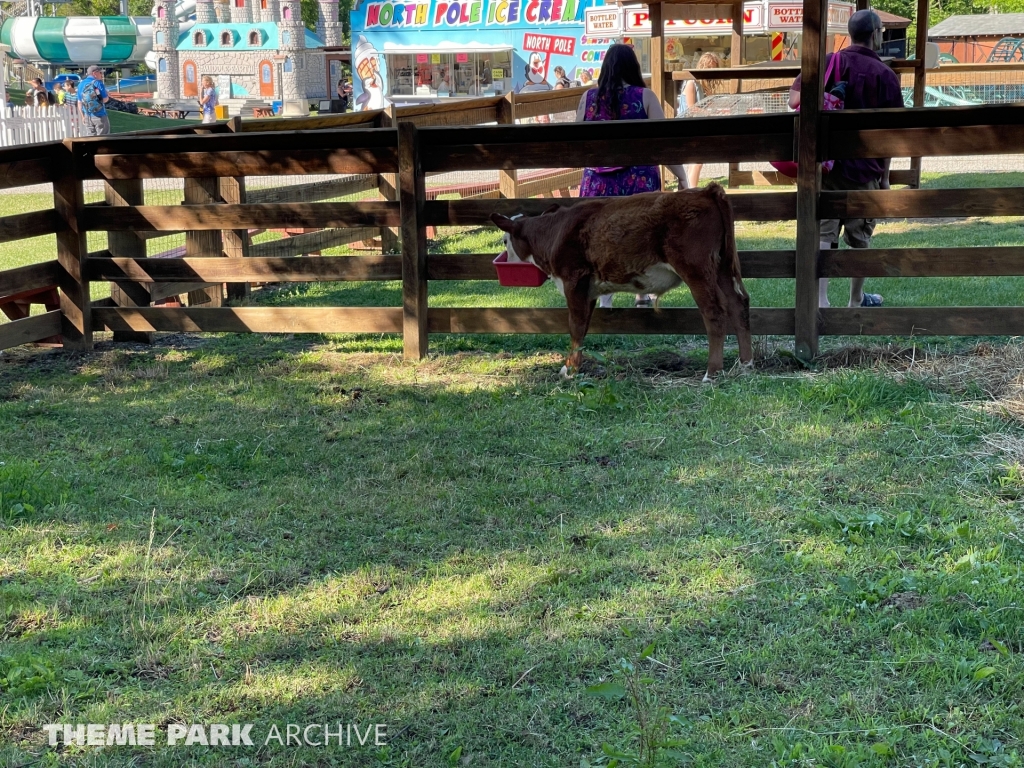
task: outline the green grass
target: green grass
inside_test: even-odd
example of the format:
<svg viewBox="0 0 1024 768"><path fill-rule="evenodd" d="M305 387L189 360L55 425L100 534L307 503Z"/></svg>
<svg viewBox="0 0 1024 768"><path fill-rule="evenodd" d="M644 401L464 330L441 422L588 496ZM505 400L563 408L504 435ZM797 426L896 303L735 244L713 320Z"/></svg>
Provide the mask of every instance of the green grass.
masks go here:
<svg viewBox="0 0 1024 768"><path fill-rule="evenodd" d="M640 664L658 704L679 717L670 730L693 765L754 766L1019 765L1022 682L1021 546L1022 434L1017 422L989 415L987 387L918 361L919 373L868 368L801 373L782 366L711 388L690 385L703 357L680 345L651 342L612 352L605 374L569 387L556 382L557 356L542 350L508 354L451 353L403 365L393 340L223 337L195 341L182 337L140 352L107 347L84 357L18 352L0 367L0 689L0 762L87 765L561 766L599 763L603 742L626 750L635 744L635 715L626 704L585 694L651 642L657 661ZM384 749L171 747L47 750L40 726L49 722L255 723L261 742L271 723L386 722L395 739ZM992 350L979 349L969 363L993 369Z"/></svg>
<svg viewBox="0 0 1024 768"><path fill-rule="evenodd" d="M835 352L811 372L764 344L760 373L701 388L704 340L685 337L595 337L587 377L568 385L555 378L567 343L563 336L435 336L430 359L403 364L396 336L165 336L149 349L101 343L87 356L13 349L0 357L0 764L18 766L574 766L610 764L606 751L636 749L639 714L626 700L588 695L587 688L622 678L620 659L632 660L645 702L641 715L671 712L672 766L1019 766L1024 722L1024 615L1021 607L1024 503L1023 346L960 341ZM893 303L1017 304L1021 279L868 281ZM877 245L1019 244L1017 221L977 219L951 224L883 224ZM263 744L270 725L324 723L388 723L388 747L285 747ZM40 727L50 723L158 723L158 747L49 748ZM254 295L264 305L398 305L396 284L289 285ZM441 306L558 305L551 289L511 291L478 282L431 284L431 302ZM169 723L253 723L256 748L167 747ZM741 247L788 247L790 225L742 225ZM440 238L433 248L455 253L496 251L493 231ZM792 281L751 280L755 304L790 304ZM34 260L6 245L0 251L0 268Z"/></svg>
<svg viewBox="0 0 1024 768"><path fill-rule="evenodd" d="M163 118L127 113L114 110L107 110L111 126L111 133L125 133L135 131L159 129L167 129L187 125L197 125L199 120L180 120L168 118Z"/></svg>

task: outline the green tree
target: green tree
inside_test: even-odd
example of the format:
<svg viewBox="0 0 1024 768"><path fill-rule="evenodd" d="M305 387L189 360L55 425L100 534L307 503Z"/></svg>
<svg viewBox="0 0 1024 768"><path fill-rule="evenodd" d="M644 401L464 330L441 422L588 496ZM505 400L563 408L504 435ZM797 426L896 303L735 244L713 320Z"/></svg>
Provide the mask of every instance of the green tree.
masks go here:
<svg viewBox="0 0 1024 768"><path fill-rule="evenodd" d="M319 14L319 8L317 0L301 0L302 16L305 26L311 30L315 30ZM350 42L349 14L352 8L353 0L339 0L339 12L340 20L343 25L343 39L346 45Z"/></svg>

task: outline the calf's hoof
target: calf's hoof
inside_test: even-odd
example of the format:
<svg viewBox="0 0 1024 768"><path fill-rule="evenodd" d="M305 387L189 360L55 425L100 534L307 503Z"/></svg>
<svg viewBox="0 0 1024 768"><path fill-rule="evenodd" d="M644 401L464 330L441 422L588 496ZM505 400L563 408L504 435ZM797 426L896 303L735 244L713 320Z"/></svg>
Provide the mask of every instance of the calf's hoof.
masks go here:
<svg viewBox="0 0 1024 768"><path fill-rule="evenodd" d="M754 363L751 359L751 361L743 362L740 363L738 369L738 374L742 376L743 375L748 375L754 372Z"/></svg>
<svg viewBox="0 0 1024 768"><path fill-rule="evenodd" d="M702 384L713 384L718 373L718 372L713 373L709 371L705 373L705 374L702 380Z"/></svg>
<svg viewBox="0 0 1024 768"><path fill-rule="evenodd" d="M560 371L560 377L564 380L571 380L573 377L573 373L569 369L567 365L563 365Z"/></svg>

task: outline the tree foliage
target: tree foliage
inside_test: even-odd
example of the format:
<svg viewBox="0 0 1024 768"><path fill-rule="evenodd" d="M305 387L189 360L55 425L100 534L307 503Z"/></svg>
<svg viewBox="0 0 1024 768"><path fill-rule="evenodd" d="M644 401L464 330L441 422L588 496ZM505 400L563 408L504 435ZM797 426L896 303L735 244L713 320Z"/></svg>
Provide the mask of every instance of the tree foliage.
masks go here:
<svg viewBox="0 0 1024 768"><path fill-rule="evenodd" d="M929 26L933 26L945 18L956 15L980 14L993 12L1004 13L1024 12L1024 0L929 0ZM916 21L917 0L873 0L872 7Z"/></svg>

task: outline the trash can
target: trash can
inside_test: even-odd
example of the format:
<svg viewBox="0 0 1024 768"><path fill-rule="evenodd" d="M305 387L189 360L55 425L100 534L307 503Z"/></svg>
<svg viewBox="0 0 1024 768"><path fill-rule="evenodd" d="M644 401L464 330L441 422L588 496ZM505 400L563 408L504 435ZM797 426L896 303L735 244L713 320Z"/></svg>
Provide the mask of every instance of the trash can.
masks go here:
<svg viewBox="0 0 1024 768"><path fill-rule="evenodd" d="M274 115L281 115L283 108L283 101L272 101L272 104L271 104Z"/></svg>
<svg viewBox="0 0 1024 768"><path fill-rule="evenodd" d="M227 105L215 105L215 116L217 120L224 120L228 119L228 109Z"/></svg>

